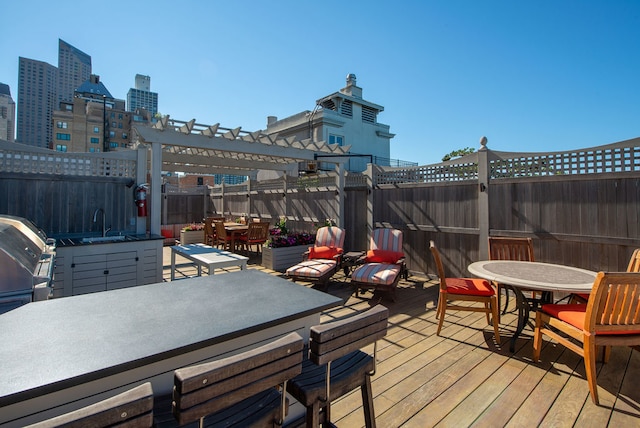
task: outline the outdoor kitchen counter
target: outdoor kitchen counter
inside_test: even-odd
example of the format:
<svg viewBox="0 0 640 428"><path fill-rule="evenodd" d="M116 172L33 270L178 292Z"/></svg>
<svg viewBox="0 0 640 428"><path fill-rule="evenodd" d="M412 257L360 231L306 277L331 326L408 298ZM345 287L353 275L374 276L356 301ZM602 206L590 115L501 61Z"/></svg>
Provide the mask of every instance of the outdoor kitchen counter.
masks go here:
<svg viewBox="0 0 640 428"><path fill-rule="evenodd" d="M56 241L57 247L69 247L114 243L122 243L155 240L164 240L164 237L160 235L150 234L142 234L110 232L106 237L101 237L100 233L86 233L68 234L52 236Z"/></svg>
<svg viewBox="0 0 640 428"><path fill-rule="evenodd" d="M155 395L170 392L173 382L173 371L177 368L243 351L293 331L300 333L306 340L310 326L319 323L321 311L340 304L342 299L254 270L247 270L227 274L194 278L173 282L161 283L32 303L0 316L0 355L2 379L0 383L0 424L19 426L69 411L90 404L147 381L152 381Z"/></svg>

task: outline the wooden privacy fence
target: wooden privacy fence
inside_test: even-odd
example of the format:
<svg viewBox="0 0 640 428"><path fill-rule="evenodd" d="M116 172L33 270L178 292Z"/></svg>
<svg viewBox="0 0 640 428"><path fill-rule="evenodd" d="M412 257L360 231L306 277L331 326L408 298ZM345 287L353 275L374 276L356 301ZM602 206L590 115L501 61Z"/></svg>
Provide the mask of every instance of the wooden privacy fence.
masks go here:
<svg viewBox="0 0 640 428"><path fill-rule="evenodd" d="M346 251L367 249L371 230L375 227L393 227L404 231L404 247L410 271L434 274L435 270L428 248L429 239L436 241L451 275L467 275L466 267L473 261L487 258L487 236L527 236L533 238L536 260L570 265L593 270L623 271L634 248L640 247L640 138L603 146L555 153L514 153L490 151L484 144L478 152L445 163L407 168L369 166L365 174L349 174L345 177L343 217L338 224L346 230L345 247ZM25 217L33 221L48 234L96 232L99 226L91 221L95 208L105 208L108 224L116 231L144 230L145 218L136 217L131 184L145 182L146 169L137 166L146 160L145 150L104 153L59 153L27 146L0 142L0 213ZM312 232L327 219L337 219L339 211L339 188L336 173L256 182L252 180L240 185L202 186L186 189L165 185L162 195L162 225L180 225L200 221L208 215L236 218L244 214L274 223L284 215L291 230Z"/></svg>
<svg viewBox="0 0 640 428"><path fill-rule="evenodd" d="M370 224L375 226L395 227L405 231L405 249L410 270L435 274L435 269L428 250L429 240L435 240L453 275L468 275L466 268L471 262L487 258L487 236L523 236L533 238L536 261L558 263L592 270L623 271L634 248L640 247L640 138L609 145L564 152L548 153L519 153L493 152L483 145L478 152L441 164L411 168L369 168L373 189L369 200Z"/></svg>
<svg viewBox="0 0 640 428"><path fill-rule="evenodd" d="M106 226L117 232L138 233L138 229L145 230L145 218L138 218L133 197L134 184L145 182L145 168L139 169L138 164L146 164L146 150L132 150L102 153L63 153L0 140L0 213L27 218L44 230L48 236L95 233L102 230L101 220L93 222L94 212L100 208L105 211Z"/></svg>
<svg viewBox="0 0 640 428"><path fill-rule="evenodd" d="M364 175L349 175L345 181L345 208L341 226L347 230L345 245L346 251L367 249L372 227L394 227L403 231L408 264L411 271L436 274L428 248L429 240L435 240L452 275L468 275L466 268L471 262L487 258L487 236L524 236L533 238L536 260L570 265L593 270L623 270L633 249L640 246L640 138L605 146L555 153L512 153L491 151L484 146L477 152L455 160L439 164L407 168L370 167ZM335 176L330 175L265 181L200 189L190 202L175 202L183 207L198 207L189 216L196 219L209 215L220 215L235 218L245 214L275 223L280 216L286 216L290 229L311 232L327 218L335 218L337 211Z"/></svg>

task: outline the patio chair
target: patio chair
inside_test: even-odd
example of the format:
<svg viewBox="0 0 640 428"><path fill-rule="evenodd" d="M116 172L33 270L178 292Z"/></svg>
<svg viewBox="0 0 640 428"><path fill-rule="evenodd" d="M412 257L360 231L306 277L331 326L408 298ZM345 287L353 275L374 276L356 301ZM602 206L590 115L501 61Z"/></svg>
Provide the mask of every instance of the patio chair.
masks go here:
<svg viewBox="0 0 640 428"><path fill-rule="evenodd" d="M72 427L93 427L97 428L114 426L153 427L153 414L154 398L151 383L148 382L117 395L94 404L29 426L33 428Z"/></svg>
<svg viewBox="0 0 640 428"><path fill-rule="evenodd" d="M533 243L531 238L527 238L493 237L488 237L489 249L489 256L490 260L505 260L528 261L534 261ZM509 295L507 290L509 287L497 282L492 282L497 289L497 295L498 309L500 312L501 304L501 291L504 290L505 298L504 308L502 314L506 313L509 301Z"/></svg>
<svg viewBox="0 0 640 428"><path fill-rule="evenodd" d="M437 331L439 337L446 311L451 310L478 312L485 312L488 324L493 324L494 329L495 341L500 344L499 325L499 310L497 304L496 292L490 283L486 280L478 278L456 278L446 277L440 254L433 241L430 241L430 247L436 266L439 278L440 286L439 296L436 316L439 320ZM481 303L483 307L475 306L466 306L450 304L448 300Z"/></svg>
<svg viewBox="0 0 640 428"><path fill-rule="evenodd" d="M628 264L626 272L640 272L640 247L633 252ZM589 293L575 293L570 296L569 303L581 303L586 304L589 298Z"/></svg>
<svg viewBox="0 0 640 428"><path fill-rule="evenodd" d="M388 320L388 309L380 304L362 313L345 319L314 326L310 329L309 352L302 365L302 373L291 380L287 386L287 391L298 401L306 407L306 427L316 427L321 423L325 426L331 426L331 402L359 387L361 391L366 427L375 427L375 416L371 383L371 377L376 373L377 341L386 335ZM374 344L372 356L360 349L370 344Z"/></svg>
<svg viewBox="0 0 640 428"><path fill-rule="evenodd" d="M243 248L249 253L251 246L256 245L256 253L260 254L262 245L268 240L269 234L269 230L270 222L253 222L253 221L248 224L248 228L245 234L240 235L239 240Z"/></svg>
<svg viewBox="0 0 640 428"><path fill-rule="evenodd" d="M213 223L215 227L216 236L215 243L215 247L221 248L225 250L232 251L231 247L233 238L230 234L228 234L223 221L214 221Z"/></svg>
<svg viewBox="0 0 640 428"><path fill-rule="evenodd" d="M374 230L370 242L370 248L364 257L359 263L361 264L351 273L351 282L355 287L355 292L363 292L368 289L375 291L382 291L389 292L393 301L395 301L395 293L399 280L402 276L407 277L407 271L404 259L404 255L402 247L403 235L402 231L395 229L380 228Z"/></svg>
<svg viewBox="0 0 640 428"><path fill-rule="evenodd" d="M345 236L345 230L335 226L326 226L318 229L316 235L314 246L303 254L303 261L291 267L286 270L286 276L295 281L305 281L319 284L324 287L326 287L331 276L340 268Z"/></svg>
<svg viewBox="0 0 640 428"><path fill-rule="evenodd" d="M597 347L624 346L636 347L640 345L640 274L632 272L604 273L600 271L596 278L587 304L545 304L536 314L533 348L533 361L537 362L540 357L542 345L542 335L545 334L584 358L586 374L593 403L599 405L596 376L596 357ZM581 342L581 346L576 344L575 341Z"/></svg>
<svg viewBox="0 0 640 428"><path fill-rule="evenodd" d="M216 242L216 231L214 223L216 221L225 221L224 217L207 217L204 222L204 243L207 245L214 246Z"/></svg>
<svg viewBox="0 0 640 428"><path fill-rule="evenodd" d="M203 426L236 426L240 427L253 426L281 426L288 411L288 400L282 391L286 390L287 381L301 373L303 354L303 339L299 334L294 332L261 347L219 360L175 370L172 409L173 414L180 426L197 421Z"/></svg>

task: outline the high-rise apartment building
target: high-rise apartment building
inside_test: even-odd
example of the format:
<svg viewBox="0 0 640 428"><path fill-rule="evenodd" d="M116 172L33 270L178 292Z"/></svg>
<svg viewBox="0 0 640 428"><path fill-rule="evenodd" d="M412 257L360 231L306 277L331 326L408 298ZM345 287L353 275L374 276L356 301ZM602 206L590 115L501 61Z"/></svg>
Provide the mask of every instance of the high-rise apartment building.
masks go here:
<svg viewBox="0 0 640 428"><path fill-rule="evenodd" d="M9 86L6 84L0 83L0 139L12 142L15 140L14 134L15 128L15 103L12 99Z"/></svg>
<svg viewBox="0 0 640 428"><path fill-rule="evenodd" d="M56 108L62 100L70 102L74 99L74 91L81 85L89 79L92 71L91 57L63 40L59 39L58 64L58 101Z"/></svg>
<svg viewBox="0 0 640 428"><path fill-rule="evenodd" d="M57 68L45 62L19 57L18 96L17 105L18 109L17 116L17 131L16 140L21 143L49 149L52 132L52 113L57 104L58 72Z"/></svg>
<svg viewBox="0 0 640 428"><path fill-rule="evenodd" d="M139 109L144 109L150 112L152 116L155 116L158 111L158 94L150 91L150 76L147 76L136 74L135 79L135 88L130 88L127 94L127 107L128 111L135 111Z"/></svg>
<svg viewBox="0 0 640 428"><path fill-rule="evenodd" d="M53 133L52 112L59 107L61 101L72 102L75 89L88 80L91 74L91 57L78 49L59 39L58 67L36 60L20 57L19 64L16 139L20 143L52 149Z"/></svg>

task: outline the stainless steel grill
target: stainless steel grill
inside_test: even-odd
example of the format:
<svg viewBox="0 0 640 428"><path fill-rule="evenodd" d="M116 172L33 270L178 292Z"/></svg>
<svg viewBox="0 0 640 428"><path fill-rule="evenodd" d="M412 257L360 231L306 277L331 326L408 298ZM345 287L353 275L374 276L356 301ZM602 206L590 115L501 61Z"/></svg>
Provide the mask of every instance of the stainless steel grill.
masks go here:
<svg viewBox="0 0 640 428"><path fill-rule="evenodd" d="M55 259L55 240L47 238L45 234L28 220L23 218L3 215L0 219L0 313L6 312L29 302L47 299L51 292L52 276Z"/></svg>

